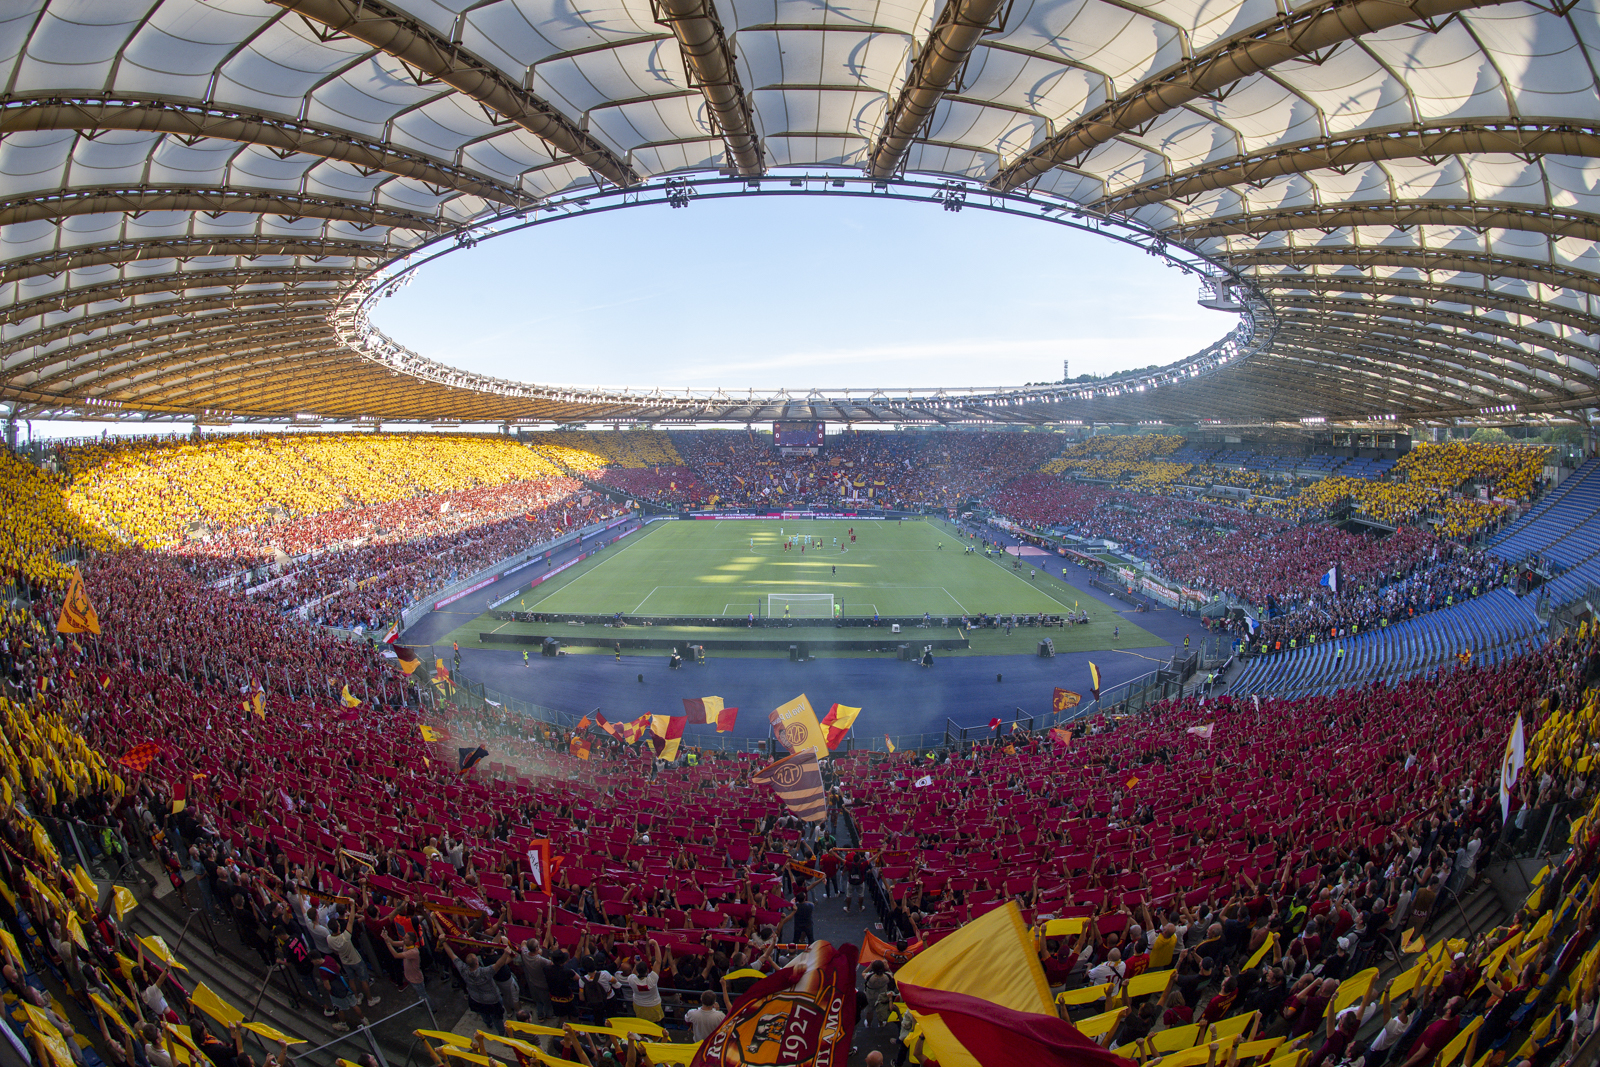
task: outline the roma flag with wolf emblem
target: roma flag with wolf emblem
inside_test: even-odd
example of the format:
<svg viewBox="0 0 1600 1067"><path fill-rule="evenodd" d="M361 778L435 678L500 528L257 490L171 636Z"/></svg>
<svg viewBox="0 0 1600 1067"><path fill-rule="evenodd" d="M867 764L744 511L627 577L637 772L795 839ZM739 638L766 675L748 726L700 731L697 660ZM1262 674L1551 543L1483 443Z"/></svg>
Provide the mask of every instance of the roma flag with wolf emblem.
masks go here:
<svg viewBox="0 0 1600 1067"><path fill-rule="evenodd" d="M856 946L848 944L836 950L828 941L817 941L787 966L753 985L734 1006L720 1027L701 1043L689 1067L844 1067L849 1061L855 1018Z"/></svg>

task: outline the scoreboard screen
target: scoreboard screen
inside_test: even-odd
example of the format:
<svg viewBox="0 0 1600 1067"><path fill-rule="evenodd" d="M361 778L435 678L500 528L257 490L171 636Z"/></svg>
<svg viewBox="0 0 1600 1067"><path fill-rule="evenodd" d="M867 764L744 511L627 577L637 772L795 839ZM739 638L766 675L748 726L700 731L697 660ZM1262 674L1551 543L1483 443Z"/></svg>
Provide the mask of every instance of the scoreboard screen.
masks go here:
<svg viewBox="0 0 1600 1067"><path fill-rule="evenodd" d="M825 423L813 421L778 421L773 423L773 446L779 448L821 448L824 443Z"/></svg>

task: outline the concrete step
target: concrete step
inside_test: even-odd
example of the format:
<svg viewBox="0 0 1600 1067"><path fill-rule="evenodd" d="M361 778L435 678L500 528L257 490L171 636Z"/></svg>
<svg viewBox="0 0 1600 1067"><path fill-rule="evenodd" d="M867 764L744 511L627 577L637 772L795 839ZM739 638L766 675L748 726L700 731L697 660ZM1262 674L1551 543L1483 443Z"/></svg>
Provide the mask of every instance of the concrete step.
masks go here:
<svg viewBox="0 0 1600 1067"><path fill-rule="evenodd" d="M259 955L241 943L231 923L216 921L211 925L216 939L215 948L207 939L203 915L187 909L170 887L162 899L149 898L127 916L127 926L134 935L159 934L190 971L181 977L188 988L201 981L251 1020L263 1022L307 1043L293 1048L297 1060L330 1067L340 1057L358 1061L373 1050L363 1035L336 1031L318 1008L301 994L299 1007L295 1007L287 988L288 977L279 970L270 976ZM401 1067L411 1053L415 1028L433 1028L435 1022L420 1005L388 1021L379 1021L414 1002L410 990L400 991L381 976L373 982L373 990L383 999L378 1006L363 1008L374 1025L371 1032L388 1067ZM446 1029L462 1012L451 1002L461 998L446 986L431 994ZM337 1045L309 1056L311 1050L346 1037Z"/></svg>

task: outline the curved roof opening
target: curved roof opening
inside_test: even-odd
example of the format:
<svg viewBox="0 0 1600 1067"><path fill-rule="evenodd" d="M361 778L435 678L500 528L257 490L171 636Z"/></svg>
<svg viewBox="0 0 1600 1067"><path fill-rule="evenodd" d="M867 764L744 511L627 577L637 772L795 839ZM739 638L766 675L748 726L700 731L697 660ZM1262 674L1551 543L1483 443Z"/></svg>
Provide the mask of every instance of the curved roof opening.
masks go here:
<svg viewBox="0 0 1600 1067"><path fill-rule="evenodd" d="M760 0L471 0L143 0L138 4L24 0L0 14L0 71L0 401L9 417L284 418L489 421L764 417L773 413L898 421L1393 420L1435 425L1485 419L1581 418L1600 404L1600 199L1594 180L1600 106L1588 9L1486 0L1314 0L1276 5L1247 0L899 0L887 2ZM1159 374L1117 381L1098 391L884 394L866 408L808 378L804 413L790 397L696 397L530 387L401 352L349 314L396 262L438 239L472 239L482 225L556 210L578 198L641 195L714 172L730 182L784 182L796 167L888 186L921 182L932 200L1014 194L1033 212L1073 212L1137 230L1227 280L1224 302L1245 303L1249 328ZM739 257L727 248L698 244L672 252L704 277L702 307L739 286ZM900 260L885 269L915 275L926 265Z"/></svg>
<svg viewBox="0 0 1600 1067"><path fill-rule="evenodd" d="M458 250L418 270L413 283L374 305L372 321L393 339L439 363L494 377L551 384L618 387L813 387L996 386L1062 381L1064 360L1071 377L1104 375L1181 360L1208 346L1237 325L1238 316L1198 306L1196 279L1145 252L1094 234L986 211L948 212L926 204L831 197L764 197L756 201L707 199L680 211L659 206L559 221ZM727 283L708 286L709 270L732 267Z"/></svg>

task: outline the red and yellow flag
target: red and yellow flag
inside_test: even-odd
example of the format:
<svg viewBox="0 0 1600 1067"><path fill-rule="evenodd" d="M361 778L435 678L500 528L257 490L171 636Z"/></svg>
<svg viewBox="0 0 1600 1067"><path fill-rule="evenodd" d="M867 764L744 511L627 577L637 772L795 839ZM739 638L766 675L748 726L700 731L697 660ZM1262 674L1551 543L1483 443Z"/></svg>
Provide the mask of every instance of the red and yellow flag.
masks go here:
<svg viewBox="0 0 1600 1067"><path fill-rule="evenodd" d="M759 1064L804 1064L808 1067L846 1067L850 1057L852 1035L856 1021L854 988L857 952L855 946L848 944L836 949L827 941L817 941L783 968L756 983L732 1007L722 1024L702 1041L689 1062L691 1067L742 1067Z"/></svg>
<svg viewBox="0 0 1600 1067"><path fill-rule="evenodd" d="M136 746L118 758L118 762L130 770L137 772L143 772L159 753L161 747L159 743L151 741Z"/></svg>
<svg viewBox="0 0 1600 1067"><path fill-rule="evenodd" d="M830 750L836 748L843 741L861 710L859 707L849 707L836 703L830 707L826 716L822 719L821 724L825 732L826 744Z"/></svg>
<svg viewBox="0 0 1600 1067"><path fill-rule="evenodd" d="M57 622L57 632L62 633L92 633L98 636L101 632L96 612L89 598L79 569L74 567Z"/></svg>
<svg viewBox="0 0 1600 1067"><path fill-rule="evenodd" d="M897 986L924 1033L926 1057L941 1062L996 1067L1025 1063L1033 1067L1134 1067L1133 1062L1102 1048L1058 1016L1029 931L1015 902L977 918L917 955L896 972Z"/></svg>
<svg viewBox="0 0 1600 1067"><path fill-rule="evenodd" d="M397 663L403 673L409 676L415 672L420 665L420 659L411 648L397 644L393 646L397 657Z"/></svg>
<svg viewBox="0 0 1600 1067"><path fill-rule="evenodd" d="M1079 704L1081 700L1081 694L1057 687L1053 691L1052 709L1056 712L1069 710ZM1095 680L1098 686L1098 679L1097 674Z"/></svg>
<svg viewBox="0 0 1600 1067"><path fill-rule="evenodd" d="M651 717L651 743L658 759L676 760L687 718L683 716L656 715Z"/></svg>

